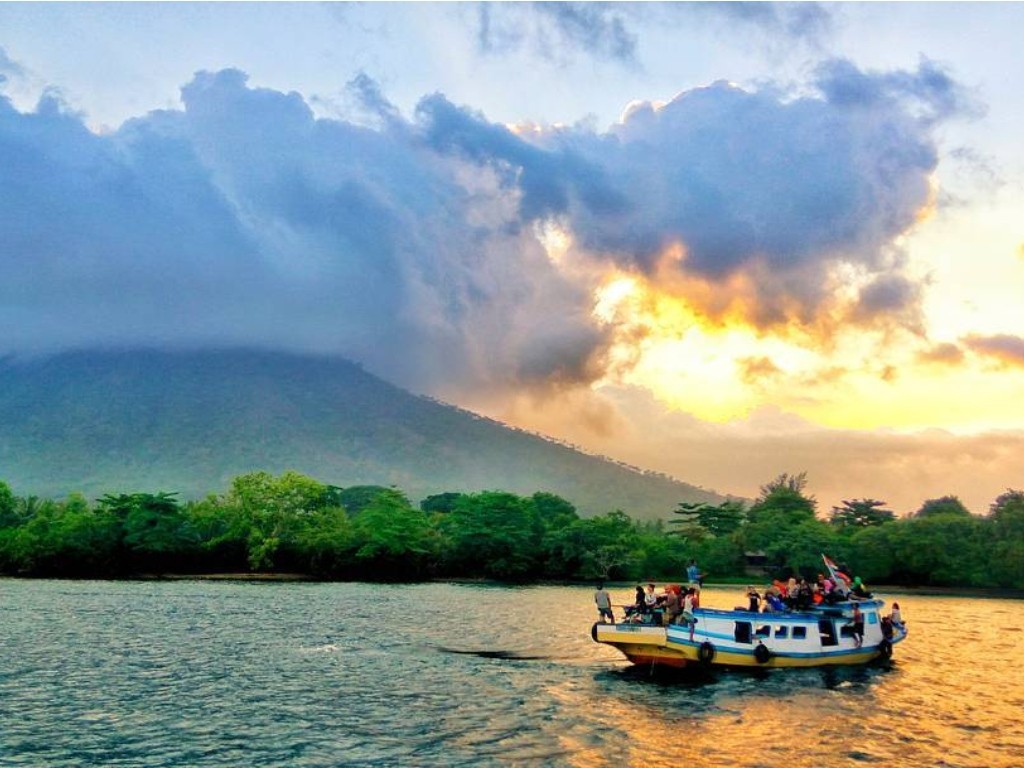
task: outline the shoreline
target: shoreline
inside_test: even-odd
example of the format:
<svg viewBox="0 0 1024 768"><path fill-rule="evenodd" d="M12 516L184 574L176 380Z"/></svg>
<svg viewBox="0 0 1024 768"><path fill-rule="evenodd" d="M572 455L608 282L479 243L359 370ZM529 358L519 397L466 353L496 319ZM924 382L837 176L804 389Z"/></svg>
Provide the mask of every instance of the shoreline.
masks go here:
<svg viewBox="0 0 1024 768"><path fill-rule="evenodd" d="M10 574L0 574L0 579L33 580L59 580L78 581L87 580L110 581L201 581L287 583L386 583L362 579L348 580L320 578L310 574L287 572L227 572L223 573L169 573L165 574L143 573L117 577L103 576L86 576L71 578L26 576ZM883 598L891 593L926 596L1013 599L1024 599L1024 590L1008 588L997 588L889 585L872 586L872 593ZM562 582L540 581L520 583L499 581L483 578L464 577L460 578L435 578L399 583L417 584L442 583L499 587L537 587L546 586L569 587L593 587L597 580ZM704 586L719 589L735 589L743 585L735 582L705 582ZM606 588L617 590L629 590L635 587L634 582L605 582ZM656 584L684 583L677 580L663 580L655 580Z"/></svg>

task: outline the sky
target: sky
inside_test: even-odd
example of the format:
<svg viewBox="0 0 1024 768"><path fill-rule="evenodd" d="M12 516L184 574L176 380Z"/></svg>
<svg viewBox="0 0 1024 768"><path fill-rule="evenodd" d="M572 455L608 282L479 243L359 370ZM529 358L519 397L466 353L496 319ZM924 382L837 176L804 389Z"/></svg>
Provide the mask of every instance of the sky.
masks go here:
<svg viewBox="0 0 1024 768"><path fill-rule="evenodd" d="M391 382L583 448L717 491L751 498L779 473L803 473L823 515L846 499L874 498L907 515L928 499L954 494L979 515L1004 489L1024 487L1024 104L1020 3L0 3L0 354L18 356L103 346L186 348L242 346L344 355Z"/></svg>

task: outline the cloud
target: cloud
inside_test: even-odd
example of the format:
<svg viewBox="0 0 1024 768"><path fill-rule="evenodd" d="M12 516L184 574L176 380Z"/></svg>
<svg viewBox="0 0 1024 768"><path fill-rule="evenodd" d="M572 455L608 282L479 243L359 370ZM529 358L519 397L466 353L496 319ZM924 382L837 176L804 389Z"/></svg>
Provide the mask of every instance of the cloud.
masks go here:
<svg viewBox="0 0 1024 768"><path fill-rule="evenodd" d="M424 391L453 380L481 386L589 376L601 351L604 334L589 323L589 293L559 276L492 176L435 154L365 79L354 84L367 107L383 119L376 129L315 117L301 95L249 87L242 71L201 72L182 90L183 110L156 112L127 122L114 134L94 135L52 95L44 98L33 113L22 113L0 100L0 269L0 331L6 352L102 345L219 346L237 344L346 354L399 383Z"/></svg>
<svg viewBox="0 0 1024 768"><path fill-rule="evenodd" d="M790 39L804 39L817 40L831 31L833 24L831 13L823 4L815 2L727 2L725 3L698 3L695 7L703 11L721 15L726 18L751 25L772 36L783 36Z"/></svg>
<svg viewBox="0 0 1024 768"><path fill-rule="evenodd" d="M877 317L890 318L902 316L906 318L905 324L922 330L919 312L922 290L922 285L916 283L904 275L891 273L879 275L861 289L853 315L858 321L865 322Z"/></svg>
<svg viewBox="0 0 1024 768"><path fill-rule="evenodd" d="M816 45L832 31L832 13L821 3L721 2L658 3L572 2L484 3L478 5L477 41L480 52L491 55L505 55L524 49L558 64L567 64L579 54L631 67L639 66L638 37L633 27L645 22L677 30L684 36L693 26L708 25L718 30L721 36L734 37L739 33L753 34L768 49L799 42Z"/></svg>
<svg viewBox="0 0 1024 768"><path fill-rule="evenodd" d="M941 365L948 365L953 366L958 365L964 361L964 352L958 345L946 342L938 344L918 354L918 359L923 362Z"/></svg>
<svg viewBox="0 0 1024 768"><path fill-rule="evenodd" d="M750 357L737 360L741 379L748 384L753 385L764 379L777 377L782 371L770 358L763 356L757 357Z"/></svg>
<svg viewBox="0 0 1024 768"><path fill-rule="evenodd" d="M864 73L843 60L822 67L814 83L817 93L796 98L769 88L754 93L723 82L685 92L666 104L635 103L612 131L601 135L587 128L537 128L519 135L437 95L419 105L428 139L436 149L500 171L507 184L518 189L523 220L553 219L565 223L582 250L651 275L664 265L668 253L680 251L677 273L714 284L718 291L742 291L751 321L763 325L791 322L812 323L835 311L837 268L845 265L861 282L860 300L846 310L846 319L875 321L880 313L914 324L921 288L903 269L895 242L932 203L931 177L939 162L933 127L957 113L962 100L955 82L931 63L923 61L916 72Z"/></svg>
<svg viewBox="0 0 1024 768"><path fill-rule="evenodd" d="M755 498L761 485L783 472L807 472L810 492L818 498L820 514L849 498L878 498L900 514L914 512L925 499L955 494L975 513L984 513L993 499L1007 487L1009 477L1020 477L1020 456L1024 450L1024 432L1009 430L962 435L934 429L908 433L823 428L770 405L757 410L744 419L715 425L683 412L669 410L641 388L604 387L589 393L589 398L551 399L536 409L508 400L488 411L495 417L514 415L521 426L561 436L593 452L680 478L718 492ZM583 413L602 415L595 424L580 417Z"/></svg>
<svg viewBox="0 0 1024 768"><path fill-rule="evenodd" d="M835 314L836 266L853 275L856 287L845 319L873 323L912 320L921 289L893 254L893 243L929 202L929 177L938 160L931 132L938 118L954 113L953 83L924 64L916 73L863 73L839 63L816 80L817 92L798 97L767 89L754 93L722 83L685 92L663 106L638 103L607 133L588 126L509 128L435 93L422 99L412 120L405 119L370 78L361 74L349 86L360 122L316 117L302 94L251 87L242 71L199 72L182 90L183 109L158 111L127 121L114 133L95 134L51 92L29 113L0 98L0 334L5 352L103 345L254 346L345 354L401 385L448 395L460 389L566 386L595 381L613 364L608 351L620 330L593 319L594 292L609 264L684 294L693 284L724 306L742 305L753 323L818 322ZM551 257L539 232L552 225L565 232L572 247L564 264Z"/></svg>
<svg viewBox="0 0 1024 768"><path fill-rule="evenodd" d="M1024 368L1024 337L1006 334L998 334L989 336L971 335L964 338L963 342L969 349L978 354L998 361L1001 365Z"/></svg>
<svg viewBox="0 0 1024 768"><path fill-rule="evenodd" d="M536 53L549 60L567 60L577 49L596 58L606 58L625 63L634 63L636 48L636 35L627 29L627 17L632 13L629 8L615 3L566 2L549 3L545 2L529 3L495 4L483 2L479 4L478 45L483 53L507 53L527 45Z"/></svg>
<svg viewBox="0 0 1024 768"><path fill-rule="evenodd" d="M16 62L9 57L3 47L0 45L0 85L6 82L11 76L15 76L19 77L24 75L24 69Z"/></svg>

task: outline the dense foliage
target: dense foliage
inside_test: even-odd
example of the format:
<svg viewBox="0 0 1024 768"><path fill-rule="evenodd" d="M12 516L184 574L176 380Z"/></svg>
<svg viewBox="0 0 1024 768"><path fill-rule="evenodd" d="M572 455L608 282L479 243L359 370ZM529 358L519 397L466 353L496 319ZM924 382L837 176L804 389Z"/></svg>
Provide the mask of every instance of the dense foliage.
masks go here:
<svg viewBox="0 0 1024 768"><path fill-rule="evenodd" d="M900 519L875 499L847 500L824 520L816 514L816 501L805 493L806 477L783 474L764 486L750 507L732 500L718 505L680 503L669 523L633 520L621 510L583 519L569 501L548 492L524 496L498 491L436 494L414 506L402 491L378 486L334 487L295 472L255 472L235 477L226 493L182 504L173 493L110 493L91 503L78 494L59 501L17 496L0 481L0 574L35 576L114 577L142 574L236 572L301 572L325 579L410 580L435 577L486 578L509 581L602 579L634 581L653 578L681 580L691 557L711 580L745 577L753 558L764 565L763 577L818 573L821 553L827 551L869 582L920 585L1024 588L1024 491L1009 490L996 499L985 517L971 515L955 497L927 500L916 514Z"/></svg>

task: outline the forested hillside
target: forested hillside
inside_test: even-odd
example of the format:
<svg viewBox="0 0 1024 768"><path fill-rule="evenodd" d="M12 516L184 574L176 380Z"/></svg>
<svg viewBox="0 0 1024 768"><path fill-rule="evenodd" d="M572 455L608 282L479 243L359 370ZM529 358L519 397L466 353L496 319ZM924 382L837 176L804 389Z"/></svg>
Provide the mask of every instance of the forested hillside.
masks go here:
<svg viewBox="0 0 1024 768"><path fill-rule="evenodd" d="M19 494L58 497L77 491L90 498L123 490L179 493L181 499L196 498L226 487L234 476L258 469L276 473L292 469L337 486L369 484L399 487L414 500L453 489L464 491L502 490L525 495L544 490L568 499L586 516L621 509L638 518L664 518L679 501L720 503L722 496L660 475L644 473L399 389L343 359L238 350L214 352L92 351L0 363L0 474Z"/></svg>

